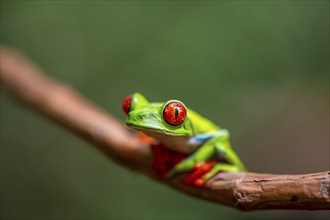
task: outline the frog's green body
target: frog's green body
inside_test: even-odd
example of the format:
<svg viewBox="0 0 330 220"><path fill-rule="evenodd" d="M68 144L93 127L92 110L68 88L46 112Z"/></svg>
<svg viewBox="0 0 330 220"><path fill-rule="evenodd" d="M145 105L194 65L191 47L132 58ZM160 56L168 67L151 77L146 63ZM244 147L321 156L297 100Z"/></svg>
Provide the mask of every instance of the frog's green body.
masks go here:
<svg viewBox="0 0 330 220"><path fill-rule="evenodd" d="M179 172L192 170L195 164L209 159L216 154L220 160L203 178L207 180L219 171L241 171L245 170L244 166L231 148L229 140L229 132L210 121L192 110L185 107L184 104L176 100L171 100L164 103L151 103L147 101L145 97L138 93L128 96L129 100L125 100L123 108L128 115L125 122L129 127L142 132L156 139L167 148L186 154L191 154L189 157L175 166L166 176L170 177Z"/></svg>

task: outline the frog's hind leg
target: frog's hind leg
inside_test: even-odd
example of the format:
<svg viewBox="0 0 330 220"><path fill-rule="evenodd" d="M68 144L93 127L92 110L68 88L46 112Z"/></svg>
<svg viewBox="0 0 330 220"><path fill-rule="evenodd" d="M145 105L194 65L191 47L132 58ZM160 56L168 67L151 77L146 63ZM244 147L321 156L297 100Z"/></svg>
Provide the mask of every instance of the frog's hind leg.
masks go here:
<svg viewBox="0 0 330 220"><path fill-rule="evenodd" d="M224 157L227 162L232 165L237 167L238 170L236 171L245 171L246 169L245 167L239 158L236 154L232 149L229 142L218 142L220 143L216 143L215 146L216 151L220 156Z"/></svg>
<svg viewBox="0 0 330 220"><path fill-rule="evenodd" d="M194 184L197 186L201 186L202 185L208 180L219 172L234 172L245 171L245 168L243 164L240 160L239 158L231 148L229 143L227 142L220 142L215 144L215 148L219 155L220 155L225 158L225 160L229 163L219 163L214 166L210 171L200 178L196 180Z"/></svg>

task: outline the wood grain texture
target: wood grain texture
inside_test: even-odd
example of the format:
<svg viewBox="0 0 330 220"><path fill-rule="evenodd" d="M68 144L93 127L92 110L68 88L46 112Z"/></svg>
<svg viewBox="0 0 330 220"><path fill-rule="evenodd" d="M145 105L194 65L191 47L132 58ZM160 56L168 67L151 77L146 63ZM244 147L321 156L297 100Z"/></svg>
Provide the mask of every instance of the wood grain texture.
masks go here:
<svg viewBox="0 0 330 220"><path fill-rule="evenodd" d="M148 146L139 142L135 136L131 134L123 124L113 117L82 97L69 86L49 78L39 69L18 52L10 48L2 46L0 50L0 77L1 87L11 95L40 113L56 122L92 144L115 161L129 169L142 173L157 181L156 175L151 168L152 154ZM182 181L185 175L179 175L174 178L161 182L190 195L236 208L241 210L278 209L321 210L330 210L330 171L318 173L298 175L261 174L248 172L240 173L220 173L207 182L205 187L198 188L184 185Z"/></svg>

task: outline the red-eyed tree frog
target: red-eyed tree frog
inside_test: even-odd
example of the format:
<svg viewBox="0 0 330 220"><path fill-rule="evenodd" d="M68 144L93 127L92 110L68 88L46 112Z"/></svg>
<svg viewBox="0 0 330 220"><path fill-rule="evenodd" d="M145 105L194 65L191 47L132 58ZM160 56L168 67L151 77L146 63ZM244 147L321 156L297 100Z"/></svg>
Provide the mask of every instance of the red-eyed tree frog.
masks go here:
<svg viewBox="0 0 330 220"><path fill-rule="evenodd" d="M229 140L229 131L218 126L211 121L201 116L193 110L187 108L181 101L175 100L171 100L164 102L149 102L144 96L139 93L135 93L128 96L124 99L122 107L127 116L125 122L127 126L137 131L140 131L149 136L155 139L166 148L176 152L188 155L185 159L175 165L166 173L165 177L170 178L179 173L191 171L199 164L208 161L216 161L199 180L199 185L203 185L206 181L219 172L224 171L236 172L245 170L244 165L232 149Z"/></svg>

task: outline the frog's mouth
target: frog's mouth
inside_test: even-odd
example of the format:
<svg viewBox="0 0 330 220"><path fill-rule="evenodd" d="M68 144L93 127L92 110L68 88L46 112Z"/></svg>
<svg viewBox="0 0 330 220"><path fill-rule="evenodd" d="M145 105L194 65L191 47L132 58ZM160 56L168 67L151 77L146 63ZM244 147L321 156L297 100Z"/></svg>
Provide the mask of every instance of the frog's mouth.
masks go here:
<svg viewBox="0 0 330 220"><path fill-rule="evenodd" d="M140 131L146 134L154 137L155 136L163 135L168 136L186 136L185 134L175 133L170 132L163 129L159 129L148 127L146 127L136 126L132 124L126 123L127 126L135 130Z"/></svg>

